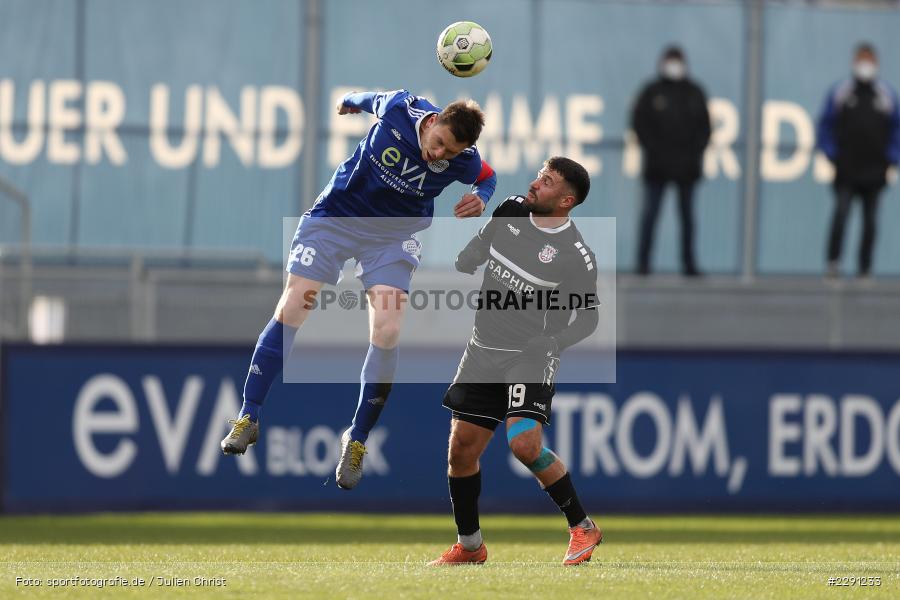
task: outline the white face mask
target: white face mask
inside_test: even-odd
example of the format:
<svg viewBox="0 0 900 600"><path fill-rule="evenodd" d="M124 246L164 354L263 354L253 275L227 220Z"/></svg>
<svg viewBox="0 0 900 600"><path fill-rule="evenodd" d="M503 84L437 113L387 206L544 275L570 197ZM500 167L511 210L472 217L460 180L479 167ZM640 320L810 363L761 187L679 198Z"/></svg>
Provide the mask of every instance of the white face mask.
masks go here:
<svg viewBox="0 0 900 600"><path fill-rule="evenodd" d="M853 68L853 73L855 77L861 81L866 82L872 81L877 74L878 70L877 64L869 60L861 60L854 63Z"/></svg>
<svg viewBox="0 0 900 600"><path fill-rule="evenodd" d="M664 78L677 81L684 78L687 70L684 62L676 59L668 59L663 62L661 66L661 73Z"/></svg>

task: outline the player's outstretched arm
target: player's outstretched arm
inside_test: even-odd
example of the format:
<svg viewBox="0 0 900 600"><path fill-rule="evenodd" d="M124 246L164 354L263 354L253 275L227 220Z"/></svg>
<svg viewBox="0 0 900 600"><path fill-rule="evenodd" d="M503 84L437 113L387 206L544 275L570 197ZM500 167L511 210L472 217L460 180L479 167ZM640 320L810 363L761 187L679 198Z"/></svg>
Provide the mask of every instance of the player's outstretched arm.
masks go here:
<svg viewBox="0 0 900 600"><path fill-rule="evenodd" d="M373 112L373 105L375 92L350 92L342 97L338 102L336 109L339 115L352 114L357 114L365 110L370 113Z"/></svg>
<svg viewBox="0 0 900 600"><path fill-rule="evenodd" d="M385 112L399 100L408 95L405 90L397 90L388 92L376 92L372 91L362 92L351 92L343 96L339 101L337 105L337 111L339 115L350 114L356 114L364 111L370 113L374 114L380 118L383 117Z"/></svg>

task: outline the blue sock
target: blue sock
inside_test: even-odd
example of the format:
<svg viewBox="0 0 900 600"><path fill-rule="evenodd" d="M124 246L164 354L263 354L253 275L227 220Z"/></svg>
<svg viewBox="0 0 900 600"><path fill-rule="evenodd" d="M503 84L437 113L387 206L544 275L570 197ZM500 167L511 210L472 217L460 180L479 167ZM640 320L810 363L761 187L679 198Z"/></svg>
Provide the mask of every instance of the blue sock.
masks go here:
<svg viewBox="0 0 900 600"><path fill-rule="evenodd" d="M298 328L283 325L273 318L269 322L259 337L251 362L244 388L244 401L238 418L248 415L253 422L258 421L260 410L272 384L282 370L285 350L289 351Z"/></svg>
<svg viewBox="0 0 900 600"><path fill-rule="evenodd" d="M370 344L361 375L360 395L350 434L351 439L364 443L379 417L383 409L391 389L393 377L397 366L399 352L399 348L383 349Z"/></svg>

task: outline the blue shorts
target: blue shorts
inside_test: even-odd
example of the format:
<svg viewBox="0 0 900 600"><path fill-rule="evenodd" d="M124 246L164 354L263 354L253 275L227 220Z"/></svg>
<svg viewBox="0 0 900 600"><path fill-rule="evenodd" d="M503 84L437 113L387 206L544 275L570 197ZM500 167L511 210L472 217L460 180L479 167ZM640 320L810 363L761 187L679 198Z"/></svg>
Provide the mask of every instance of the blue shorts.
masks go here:
<svg viewBox="0 0 900 600"><path fill-rule="evenodd" d="M414 233L392 231L366 226L365 220L354 218L330 217L314 217L306 215L302 217L294 236L286 270L295 275L334 285L340 281L344 263L351 258L356 260L356 274L367 290L376 285L387 285L408 292L412 274L420 263L421 245Z"/></svg>

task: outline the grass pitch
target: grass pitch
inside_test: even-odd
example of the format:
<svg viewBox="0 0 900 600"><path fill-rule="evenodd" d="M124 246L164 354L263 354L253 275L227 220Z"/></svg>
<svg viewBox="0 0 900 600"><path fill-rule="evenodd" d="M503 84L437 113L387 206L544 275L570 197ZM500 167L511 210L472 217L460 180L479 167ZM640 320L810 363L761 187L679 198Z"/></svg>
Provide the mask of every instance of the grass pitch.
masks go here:
<svg viewBox="0 0 900 600"><path fill-rule="evenodd" d="M490 556L485 566L434 569L424 566L455 541L455 529L449 516L214 513L147 514L0 518L0 598L248 598L476 598L628 598L842 598L900 598L900 516L700 516L612 516L599 519L605 539L589 564L574 569L559 565L568 540L563 516L484 516L481 523ZM41 586L27 586L16 577L42 580ZM880 585L860 585L859 578L879 578ZM135 578L143 578L144 586L132 585ZM95 587L97 580L107 580L104 588ZM49 587L55 578L60 587Z"/></svg>

